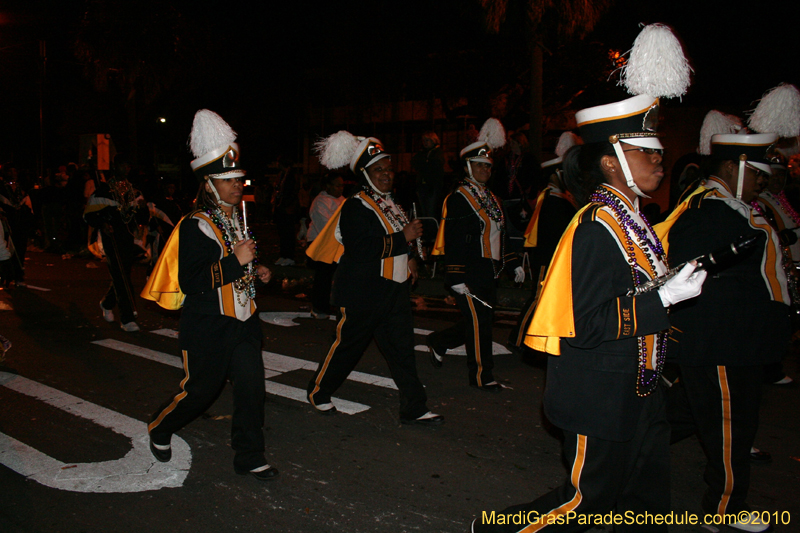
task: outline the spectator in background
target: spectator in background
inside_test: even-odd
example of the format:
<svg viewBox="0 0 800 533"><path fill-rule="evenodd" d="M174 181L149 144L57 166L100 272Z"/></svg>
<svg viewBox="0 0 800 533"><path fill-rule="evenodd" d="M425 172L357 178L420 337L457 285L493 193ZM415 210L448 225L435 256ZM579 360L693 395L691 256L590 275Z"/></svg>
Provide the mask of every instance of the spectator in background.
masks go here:
<svg viewBox="0 0 800 533"><path fill-rule="evenodd" d="M290 266L295 265L295 254L296 238L295 229L300 209L298 193L298 183L292 163L287 160L279 160L279 169L278 182L273 199L273 215L279 235L279 259L274 263L278 266Z"/></svg>
<svg viewBox="0 0 800 533"><path fill-rule="evenodd" d="M104 298L99 303L104 321L115 322L114 308L119 306L121 327L125 332L136 332L140 330L136 320L136 312L130 275L132 266L143 250L134 243L134 232L137 225L146 223L149 217L147 209L141 209L135 199L140 193L135 190L127 179L131 168L124 156L118 153L115 159L115 176L107 183L101 183L87 202L84 218L88 224L100 231L101 237L112 282Z"/></svg>
<svg viewBox="0 0 800 533"><path fill-rule="evenodd" d="M65 190L69 179L65 166L61 165L49 185L45 186L41 196L41 210L44 233L46 241L45 252L60 254L64 253L64 244L60 234L64 226L66 198Z"/></svg>
<svg viewBox="0 0 800 533"><path fill-rule="evenodd" d="M421 212L418 216L438 217L440 213L440 203L443 187L445 161L439 138L435 132L429 131L422 134L422 149L414 155L411 162L413 170L417 173L417 191L420 203Z"/></svg>
<svg viewBox="0 0 800 533"><path fill-rule="evenodd" d="M4 186L0 192L0 208L5 214L8 220L10 230L13 241L13 246L19 259L18 264L19 269L17 282L24 280L24 264L30 228L34 226L33 208L30 197L20 185L15 168L8 167L4 172Z"/></svg>
<svg viewBox="0 0 800 533"><path fill-rule="evenodd" d="M533 192L538 194L539 190L531 191L534 181L539 173L539 166L535 158L529 151L529 143L525 133L518 131L508 135L508 150L500 167L492 187L492 191L503 200L518 199L527 199ZM546 180L543 180L542 187L546 186Z"/></svg>

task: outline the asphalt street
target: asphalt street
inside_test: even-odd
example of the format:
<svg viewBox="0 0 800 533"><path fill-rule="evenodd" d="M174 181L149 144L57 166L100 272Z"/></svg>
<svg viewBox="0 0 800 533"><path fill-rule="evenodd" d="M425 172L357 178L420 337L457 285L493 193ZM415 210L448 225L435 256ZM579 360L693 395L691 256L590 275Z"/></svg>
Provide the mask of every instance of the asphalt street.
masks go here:
<svg viewBox="0 0 800 533"><path fill-rule="evenodd" d="M500 394L488 394L468 387L465 358L449 355L441 371L433 369L424 350L426 333L451 325L457 314L439 299L415 297L419 374L428 391L430 409L447 417L445 425L433 428L400 425L397 399L383 358L373 344L336 397L349 410L328 418L316 414L304 400L304 388L333 339L336 321L309 319L307 289L288 268L275 270L275 279L259 292L257 303L263 319L267 398L265 430L268 460L282 472L277 480L266 482L234 474L230 444L231 393L228 386L204 415L176 435L173 462L156 464L147 450L146 421L177 388L182 377L177 340L178 315L138 298L140 333L124 333L117 323L104 323L98 304L111 279L101 261L32 252L26 264L28 286L0 292L0 333L14 343L0 369L0 531L9 533L266 531L271 532L465 532L478 514L528 501L559 485L565 478L558 432L541 418L544 369L509 353L496 355L496 374L506 387ZM800 389L764 388L761 427L755 445L772 453L772 463L753 467L749 501L754 510L784 513L792 521L776 531L800 531L800 416ZM699 444L693 437L672 447L672 493L675 512L700 513L705 459ZM493 339L501 344L506 340L513 314L500 314ZM144 281L144 266L135 266L133 277L137 295ZM796 349L785 363L791 375L799 378ZM675 532L708 531L697 526L673 526Z"/></svg>

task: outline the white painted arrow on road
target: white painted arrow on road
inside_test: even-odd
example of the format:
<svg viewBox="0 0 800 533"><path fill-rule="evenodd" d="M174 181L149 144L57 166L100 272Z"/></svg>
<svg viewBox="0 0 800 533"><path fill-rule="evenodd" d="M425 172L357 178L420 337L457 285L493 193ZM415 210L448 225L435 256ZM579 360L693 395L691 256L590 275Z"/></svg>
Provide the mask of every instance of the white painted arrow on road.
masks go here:
<svg viewBox="0 0 800 533"><path fill-rule="evenodd" d="M20 376L0 371L0 385L14 391L34 398L76 416L87 419L131 439L132 448L122 459L92 463L63 463L7 435L0 433L0 463L20 474L50 488L75 492L110 493L140 492L182 486L191 466L191 452L187 443L175 434L172 439L172 460L167 463L156 462L149 450L149 439L145 423Z"/></svg>

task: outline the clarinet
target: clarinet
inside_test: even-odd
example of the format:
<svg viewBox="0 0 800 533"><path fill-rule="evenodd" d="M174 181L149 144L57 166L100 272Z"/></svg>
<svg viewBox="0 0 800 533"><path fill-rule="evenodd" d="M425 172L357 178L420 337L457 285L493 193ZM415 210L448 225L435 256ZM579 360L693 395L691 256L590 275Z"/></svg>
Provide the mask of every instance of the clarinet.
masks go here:
<svg viewBox="0 0 800 533"><path fill-rule="evenodd" d="M650 280L630 290L625 294L628 296L637 296L650 291L660 288L671 279L687 264L692 261L696 261L697 264L696 271L704 270L712 266L724 266L728 264L737 256L754 245L758 237L755 235L749 237L743 236L739 237L733 242L728 245L714 251L710 253L680 264L669 270L663 275Z"/></svg>
<svg viewBox="0 0 800 533"><path fill-rule="evenodd" d="M421 261L425 261L424 252L421 238L419 236L416 240L418 255ZM418 219L417 212L417 207L415 201L412 205L412 219Z"/></svg>

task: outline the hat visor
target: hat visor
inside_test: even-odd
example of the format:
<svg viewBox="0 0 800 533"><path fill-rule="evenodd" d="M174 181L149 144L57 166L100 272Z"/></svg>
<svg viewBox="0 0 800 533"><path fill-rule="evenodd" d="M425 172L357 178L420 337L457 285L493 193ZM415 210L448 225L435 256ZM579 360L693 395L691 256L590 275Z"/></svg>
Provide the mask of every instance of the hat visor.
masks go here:
<svg viewBox="0 0 800 533"><path fill-rule="evenodd" d="M230 179L242 177L246 177L246 171L241 169L233 169L231 171L213 175L209 175L208 178L218 180Z"/></svg>
<svg viewBox="0 0 800 533"><path fill-rule="evenodd" d="M625 138L624 140L620 140L620 142L631 145L644 148L661 149L663 150L663 146L660 141L658 137L636 137L632 138Z"/></svg>
<svg viewBox="0 0 800 533"><path fill-rule="evenodd" d="M376 156L367 163L364 168L367 168L372 165L376 162L382 159L387 157L391 157L389 153L382 152Z"/></svg>
<svg viewBox="0 0 800 533"><path fill-rule="evenodd" d="M771 164L757 162L753 161L747 161L747 164L752 166L758 169L771 176L772 174L772 169L770 165Z"/></svg>
<svg viewBox="0 0 800 533"><path fill-rule="evenodd" d="M558 157L544 162L540 165L542 169L545 169L549 167L561 164L563 162L563 158L562 157Z"/></svg>
<svg viewBox="0 0 800 533"><path fill-rule="evenodd" d="M493 165L493 161L491 158L483 157L474 157L476 158L472 158L468 159L468 161L473 162L478 162L487 163L491 165Z"/></svg>

